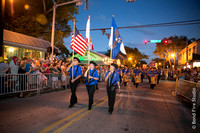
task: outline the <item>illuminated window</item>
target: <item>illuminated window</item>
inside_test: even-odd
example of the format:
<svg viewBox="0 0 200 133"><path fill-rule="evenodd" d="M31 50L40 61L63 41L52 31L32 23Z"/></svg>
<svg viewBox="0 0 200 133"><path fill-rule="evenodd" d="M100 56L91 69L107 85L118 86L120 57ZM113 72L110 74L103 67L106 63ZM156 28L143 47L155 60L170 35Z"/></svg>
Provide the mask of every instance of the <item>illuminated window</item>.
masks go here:
<svg viewBox="0 0 200 133"><path fill-rule="evenodd" d="M191 47L189 50L189 56L191 56Z"/></svg>
<svg viewBox="0 0 200 133"><path fill-rule="evenodd" d="M8 46L4 46L4 59L9 61L11 58L11 57L16 56L18 56L18 48L16 47Z"/></svg>

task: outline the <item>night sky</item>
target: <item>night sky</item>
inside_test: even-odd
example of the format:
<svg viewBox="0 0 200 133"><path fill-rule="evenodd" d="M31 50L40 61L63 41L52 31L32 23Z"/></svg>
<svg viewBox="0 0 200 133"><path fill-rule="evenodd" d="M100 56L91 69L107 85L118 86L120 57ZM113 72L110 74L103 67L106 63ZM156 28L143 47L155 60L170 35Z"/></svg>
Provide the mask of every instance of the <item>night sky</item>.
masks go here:
<svg viewBox="0 0 200 133"><path fill-rule="evenodd" d="M141 25L162 23L180 21L191 20L196 19L200 19L200 0L136 0L136 2L126 3L126 0L89 0L89 10L84 10L84 1L83 5L79 6L79 14L76 15L77 22L76 25L78 30L82 30L86 28L86 24L88 15L91 15L91 28L106 28L111 26L112 15L114 14L116 23L118 27L127 26ZM119 31L125 46L128 46L133 48L137 48L143 53L150 56L150 59L145 61L149 62L151 59L156 58L152 52L156 49L155 48L156 44L152 44L148 43L145 47L144 40L154 40L163 39L164 37L168 37L176 35L179 36L186 36L190 39L191 38L200 38L200 24L196 25L175 26L165 27L143 28L119 29ZM108 44L108 40L106 35L103 36L101 31L91 31L91 37L94 47L94 51L98 52L101 51L106 51L109 49ZM71 36L65 39L65 45L71 52L70 46ZM80 32L85 38L85 31ZM110 29L105 32L110 33ZM68 23L72 26L72 22Z"/></svg>

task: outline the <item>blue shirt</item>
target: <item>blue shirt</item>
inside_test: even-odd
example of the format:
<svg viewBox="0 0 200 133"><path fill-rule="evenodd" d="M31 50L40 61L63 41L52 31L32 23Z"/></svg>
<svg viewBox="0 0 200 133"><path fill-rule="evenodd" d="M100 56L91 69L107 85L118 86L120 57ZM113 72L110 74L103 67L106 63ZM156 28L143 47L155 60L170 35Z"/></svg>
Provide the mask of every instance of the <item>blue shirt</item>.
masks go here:
<svg viewBox="0 0 200 133"><path fill-rule="evenodd" d="M135 73L135 76L138 76L140 72L142 75L142 71L140 69L136 69L132 72Z"/></svg>
<svg viewBox="0 0 200 133"><path fill-rule="evenodd" d="M117 72L120 73L121 73L121 71L118 67Z"/></svg>
<svg viewBox="0 0 200 133"><path fill-rule="evenodd" d="M147 74L150 74L150 78L152 76L155 76L157 73L157 71L153 70L154 71L151 70L147 72L149 73Z"/></svg>
<svg viewBox="0 0 200 133"><path fill-rule="evenodd" d="M30 67L32 67L32 65L31 65L28 63L27 62L25 69L26 72L29 72L30 71ZM30 74L33 74L33 71L31 71Z"/></svg>
<svg viewBox="0 0 200 133"><path fill-rule="evenodd" d="M91 70L90 68L88 72L90 76L94 77L94 78L99 78L99 76L98 73L96 69ZM92 78L92 79L89 79L90 80L90 83L88 83L88 74L87 74L86 85L94 85L98 83L97 80L95 80ZM95 71L95 72L94 71ZM94 72L94 73L93 73ZM92 75L93 74L93 75ZM91 82L92 81L92 82Z"/></svg>
<svg viewBox="0 0 200 133"><path fill-rule="evenodd" d="M144 69L142 73L144 75L146 75L146 71Z"/></svg>
<svg viewBox="0 0 200 133"><path fill-rule="evenodd" d="M113 73L112 72L107 81L107 84L110 82L111 82L112 75L113 76L112 83L111 84L116 85L117 84L117 82L120 82L120 78L119 78L119 75L118 72L116 70L115 73L113 72ZM105 77L107 77L107 75L108 75L109 71L106 73ZM114 73L114 76L113 76L113 73ZM115 84L113 84L115 82ZM115 81L116 81L116 82Z"/></svg>
<svg viewBox="0 0 200 133"><path fill-rule="evenodd" d="M122 71L122 72L125 76L128 72L129 74L129 69L125 70L125 67Z"/></svg>
<svg viewBox="0 0 200 133"><path fill-rule="evenodd" d="M157 74L159 74L160 76L161 72L160 69L159 71L158 69Z"/></svg>
<svg viewBox="0 0 200 133"><path fill-rule="evenodd" d="M74 80L77 76L82 75L82 70L80 66L78 65L74 66L73 67L73 78ZM70 72L70 78L72 78L72 67L71 67L68 72ZM76 69L78 69L77 72L76 77L74 77L76 72Z"/></svg>

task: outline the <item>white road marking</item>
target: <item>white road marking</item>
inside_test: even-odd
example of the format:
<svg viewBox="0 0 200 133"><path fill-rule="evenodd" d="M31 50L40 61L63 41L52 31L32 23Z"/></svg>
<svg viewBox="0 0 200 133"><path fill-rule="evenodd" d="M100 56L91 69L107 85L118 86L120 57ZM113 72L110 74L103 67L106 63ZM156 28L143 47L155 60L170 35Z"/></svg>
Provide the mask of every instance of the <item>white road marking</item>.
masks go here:
<svg viewBox="0 0 200 133"><path fill-rule="evenodd" d="M162 98L156 98L141 96L130 95L122 94L117 94L117 96L124 97L133 98L147 100L160 102L164 102L176 104L179 104L179 102L174 100L169 100L165 99L165 100Z"/></svg>

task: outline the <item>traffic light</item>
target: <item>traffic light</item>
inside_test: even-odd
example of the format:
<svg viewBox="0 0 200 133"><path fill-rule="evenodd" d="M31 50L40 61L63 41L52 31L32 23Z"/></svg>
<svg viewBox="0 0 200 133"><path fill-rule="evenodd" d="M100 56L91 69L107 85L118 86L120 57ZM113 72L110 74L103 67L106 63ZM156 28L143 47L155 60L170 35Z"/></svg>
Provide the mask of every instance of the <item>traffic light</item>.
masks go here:
<svg viewBox="0 0 200 133"><path fill-rule="evenodd" d="M168 44L168 40L164 40L164 44Z"/></svg>
<svg viewBox="0 0 200 133"><path fill-rule="evenodd" d="M132 2L136 2L136 0L126 0L127 3Z"/></svg>
<svg viewBox="0 0 200 133"><path fill-rule="evenodd" d="M102 35L106 34L105 33L105 29L99 29L102 31Z"/></svg>
<svg viewBox="0 0 200 133"><path fill-rule="evenodd" d="M48 47L47 50L48 53L51 53L52 51L52 47Z"/></svg>
<svg viewBox="0 0 200 133"><path fill-rule="evenodd" d="M148 41L146 40L144 41L145 45L146 45Z"/></svg>

